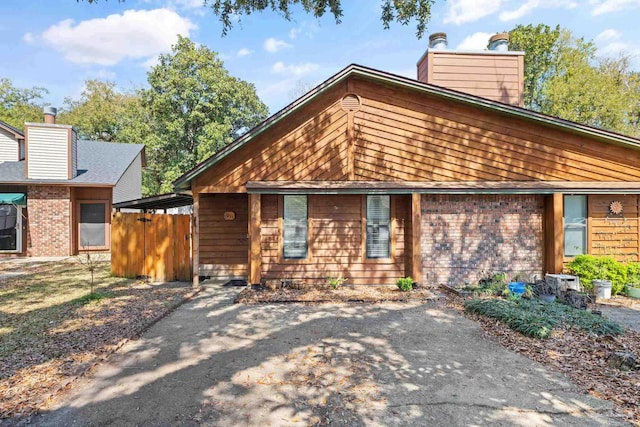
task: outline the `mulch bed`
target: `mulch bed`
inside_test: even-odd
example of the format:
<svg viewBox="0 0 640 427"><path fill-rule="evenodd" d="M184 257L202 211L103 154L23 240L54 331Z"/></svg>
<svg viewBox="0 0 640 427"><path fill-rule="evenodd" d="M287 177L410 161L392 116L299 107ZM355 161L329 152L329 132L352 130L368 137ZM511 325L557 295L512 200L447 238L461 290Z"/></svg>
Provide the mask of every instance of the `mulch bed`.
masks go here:
<svg viewBox="0 0 640 427"><path fill-rule="evenodd" d="M350 286L344 286L334 289L328 287L314 288L304 290L288 288L270 290L266 288L246 287L236 297L235 302L245 304L278 303L371 303L387 301L422 301L439 299L440 295L425 288L418 288L405 293L395 286L357 285Z"/></svg>
<svg viewBox="0 0 640 427"><path fill-rule="evenodd" d="M60 322L52 322L45 334L22 344L14 353L0 361L0 421L9 419L16 420L47 408L51 401L78 379L104 360L127 341L140 335L143 331L194 295L193 291L189 284L174 284L150 285L139 282L135 284L109 288L113 297L82 305L70 304L68 310L61 314Z"/></svg>
<svg viewBox="0 0 640 427"><path fill-rule="evenodd" d="M640 333L629 329L621 336L599 336L575 329L555 331L549 338L543 340L530 338L512 330L497 320L484 316L466 313L463 308L463 298L448 297L447 305L454 308L469 318L479 323L486 336L496 341L504 347L521 354L567 376L581 391L614 403L620 417L640 427L640 370L627 371L609 367L606 363L607 357L614 352L621 351L638 353L640 349Z"/></svg>

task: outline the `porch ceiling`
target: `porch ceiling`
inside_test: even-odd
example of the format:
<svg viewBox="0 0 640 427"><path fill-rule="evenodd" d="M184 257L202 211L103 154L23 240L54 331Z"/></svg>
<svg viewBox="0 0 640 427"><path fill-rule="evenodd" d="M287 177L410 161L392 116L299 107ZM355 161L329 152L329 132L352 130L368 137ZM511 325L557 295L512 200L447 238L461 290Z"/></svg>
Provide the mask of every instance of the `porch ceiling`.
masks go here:
<svg viewBox="0 0 640 427"><path fill-rule="evenodd" d="M246 184L247 193L270 194L369 194L373 193L396 194L424 193L435 194L546 194L561 193L584 194L616 193L629 194L640 194L640 182L576 182L554 181L460 181L438 182L406 181L399 182L363 181L251 181Z"/></svg>

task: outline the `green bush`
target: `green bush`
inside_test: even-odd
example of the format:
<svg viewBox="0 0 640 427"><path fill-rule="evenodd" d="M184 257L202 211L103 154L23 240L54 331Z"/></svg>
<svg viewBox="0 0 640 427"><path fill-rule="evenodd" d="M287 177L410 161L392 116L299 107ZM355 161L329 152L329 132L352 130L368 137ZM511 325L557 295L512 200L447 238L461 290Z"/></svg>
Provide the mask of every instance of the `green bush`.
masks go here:
<svg viewBox="0 0 640 427"><path fill-rule="evenodd" d="M471 312L494 318L504 323L511 328L527 336L544 339L548 337L555 328L567 328L574 327L600 335L610 334L615 336L625 331L620 325L593 314L585 310L576 309L570 306L558 303L545 303L534 299L530 300L524 299L513 300L495 299L473 299L465 302L465 310Z"/></svg>
<svg viewBox="0 0 640 427"><path fill-rule="evenodd" d="M396 282L396 286L397 284L398 288L405 292L412 290L413 286L413 279L410 277L406 277L404 278L399 278Z"/></svg>
<svg viewBox="0 0 640 427"><path fill-rule="evenodd" d="M625 284L627 283L627 275L628 267L611 257L604 256L582 255L578 255L567 265L571 273L579 277L582 285L588 290L593 289L592 280L599 279L610 280L612 283L612 294L617 294L623 292Z"/></svg>
<svg viewBox="0 0 640 427"><path fill-rule="evenodd" d="M479 280L479 284L478 289L474 291L474 295L499 296L509 296L508 285L508 281L506 273L502 272L500 273L492 273L487 275Z"/></svg>
<svg viewBox="0 0 640 427"><path fill-rule="evenodd" d="M627 273L626 284L632 284L640 287L640 263L635 262L631 262L627 264Z"/></svg>

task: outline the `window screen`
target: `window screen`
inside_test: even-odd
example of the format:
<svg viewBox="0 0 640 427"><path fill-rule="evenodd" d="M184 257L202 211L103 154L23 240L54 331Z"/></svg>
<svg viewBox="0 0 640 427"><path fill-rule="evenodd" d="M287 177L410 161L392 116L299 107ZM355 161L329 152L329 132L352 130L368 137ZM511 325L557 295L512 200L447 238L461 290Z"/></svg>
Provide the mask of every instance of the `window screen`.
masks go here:
<svg viewBox="0 0 640 427"><path fill-rule="evenodd" d="M564 196L564 256L571 257L578 255L587 253L586 241L587 225L587 201L586 196L581 195L577 196Z"/></svg>
<svg viewBox="0 0 640 427"><path fill-rule="evenodd" d="M80 250L84 247L102 247L106 246L106 211L104 203L82 203L80 206Z"/></svg>
<svg viewBox="0 0 640 427"><path fill-rule="evenodd" d="M367 196L366 205L366 258L390 258L390 196L376 195Z"/></svg>
<svg viewBox="0 0 640 427"><path fill-rule="evenodd" d="M287 259L303 259L307 258L307 236L308 232L307 209L307 196L303 195L284 195L283 223L283 256Z"/></svg>
<svg viewBox="0 0 640 427"><path fill-rule="evenodd" d="M0 205L0 251L14 251L18 250L18 243L21 236L19 226L18 215L19 213L17 208L12 205Z"/></svg>

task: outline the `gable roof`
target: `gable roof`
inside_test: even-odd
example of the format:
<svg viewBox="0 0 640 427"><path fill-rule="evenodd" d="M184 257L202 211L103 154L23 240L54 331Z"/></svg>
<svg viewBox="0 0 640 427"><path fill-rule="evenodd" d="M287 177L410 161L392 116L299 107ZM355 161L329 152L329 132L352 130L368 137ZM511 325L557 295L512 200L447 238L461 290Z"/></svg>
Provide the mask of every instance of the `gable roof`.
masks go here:
<svg viewBox="0 0 640 427"><path fill-rule="evenodd" d="M24 139L24 133L18 129L12 126L5 122L0 120L0 129L2 129L12 134L13 134L16 139Z"/></svg>
<svg viewBox="0 0 640 427"><path fill-rule="evenodd" d="M78 144L78 175L70 180L48 179L26 179L26 161L0 163L0 183L23 184L57 184L111 186L116 185L124 173L139 154L143 154L144 145L138 144L117 143L80 140Z"/></svg>
<svg viewBox="0 0 640 427"><path fill-rule="evenodd" d="M405 77L385 72L355 64L351 64L313 89L303 96L268 118L234 141L178 178L174 183L175 190L184 190L189 189L191 181L232 153L249 142L254 138L311 102L321 94L341 83L350 77L359 77L376 82L460 103L509 116L527 120L568 132L600 140L604 142L640 149L640 139L558 118L523 108L506 104L446 88L429 84Z"/></svg>

